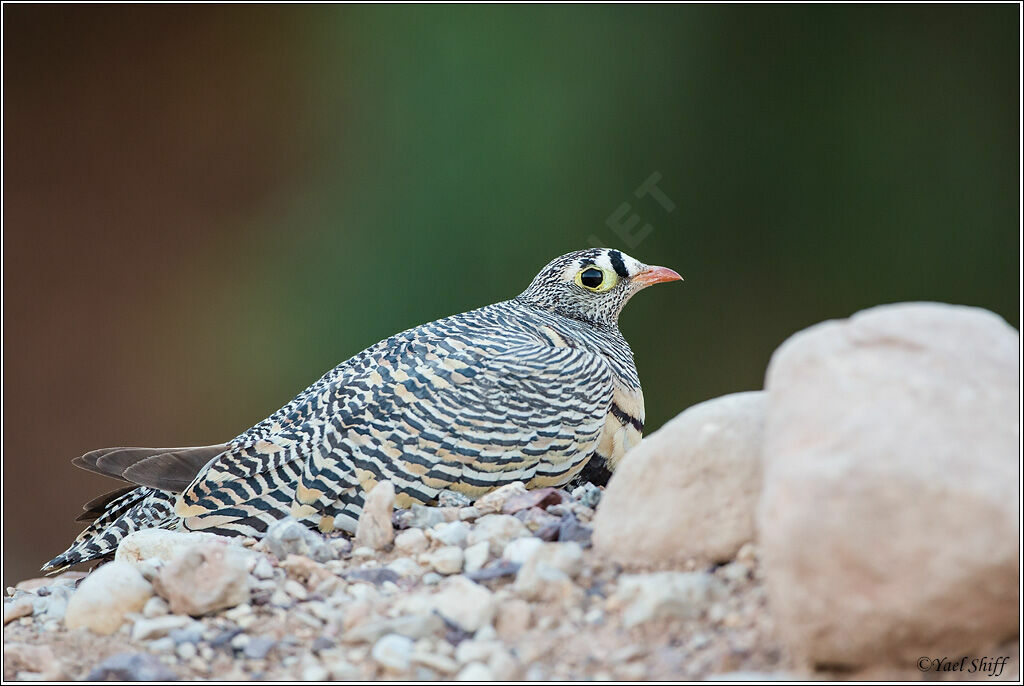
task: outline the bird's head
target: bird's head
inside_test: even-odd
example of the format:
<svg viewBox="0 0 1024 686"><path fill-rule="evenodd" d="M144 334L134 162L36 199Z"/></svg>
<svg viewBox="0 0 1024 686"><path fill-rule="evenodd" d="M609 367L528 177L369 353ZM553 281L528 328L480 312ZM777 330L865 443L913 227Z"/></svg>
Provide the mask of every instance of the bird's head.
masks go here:
<svg viewBox="0 0 1024 686"><path fill-rule="evenodd" d="M615 325L622 309L634 294L655 283L683 280L679 273L665 267L649 266L617 250L605 248L594 248L574 252L558 257L545 266L518 299L536 307L568 317L597 325Z"/></svg>

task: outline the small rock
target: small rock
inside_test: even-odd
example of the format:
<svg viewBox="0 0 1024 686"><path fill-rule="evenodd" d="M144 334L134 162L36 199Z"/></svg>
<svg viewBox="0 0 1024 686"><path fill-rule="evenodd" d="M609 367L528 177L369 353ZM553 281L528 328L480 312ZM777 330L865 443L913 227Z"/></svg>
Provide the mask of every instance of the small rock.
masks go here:
<svg viewBox="0 0 1024 686"><path fill-rule="evenodd" d="M458 681L485 682L494 681L494 675L488 666L479 662L474 662L467 665L461 670L455 678Z"/></svg>
<svg viewBox="0 0 1024 686"><path fill-rule="evenodd" d="M45 577L23 580L15 585L15 590L29 592L34 592L53 584L54 580Z"/></svg>
<svg viewBox="0 0 1024 686"><path fill-rule="evenodd" d="M472 500L464 494L449 490L443 490L438 495L438 505L441 507L456 507L460 508L468 506L472 503Z"/></svg>
<svg viewBox="0 0 1024 686"><path fill-rule="evenodd" d="M93 668L85 678L86 681L173 681L178 679L178 675L164 664L156 657L146 653L121 653L112 656L103 661Z"/></svg>
<svg viewBox="0 0 1024 686"><path fill-rule="evenodd" d="M215 541L225 544L233 545L237 542L228 538L202 532L185 532L154 528L150 528L133 532L124 537L118 545L115 555L115 561L138 563L146 561L158 560L162 563L169 562L187 549L204 542Z"/></svg>
<svg viewBox="0 0 1024 686"><path fill-rule="evenodd" d="M389 634L382 637L374 644L371 654L376 662L389 670L400 672L406 671L409 669L413 652L414 642L409 638L396 634Z"/></svg>
<svg viewBox="0 0 1024 686"><path fill-rule="evenodd" d="M145 604L142 611L143 616L147 618L153 618L167 615L170 611L167 602L158 596L153 596Z"/></svg>
<svg viewBox="0 0 1024 686"><path fill-rule="evenodd" d="M477 519L482 513L475 507L471 506L469 507L464 507L459 510L459 519L463 521L471 521Z"/></svg>
<svg viewBox="0 0 1024 686"><path fill-rule="evenodd" d="M602 494L602 489L589 482L584 482L582 485L574 489L571 494L576 501L585 506L591 508L595 508L600 501Z"/></svg>
<svg viewBox="0 0 1024 686"><path fill-rule="evenodd" d="M34 608L32 600L28 598L21 598L17 600L4 602L4 625L14 620L23 617L33 615Z"/></svg>
<svg viewBox="0 0 1024 686"><path fill-rule="evenodd" d="M400 577L398 573L394 570L386 567L382 568L378 567L367 567L355 569L345 573L344 578L351 582L362 581L375 585L381 585L388 582L397 582Z"/></svg>
<svg viewBox="0 0 1024 686"><path fill-rule="evenodd" d="M68 629L85 627L98 634L111 634L120 627L128 613L140 612L153 593L153 587L131 563L114 561L99 567L83 580L69 601L64 620Z"/></svg>
<svg viewBox="0 0 1024 686"><path fill-rule="evenodd" d="M401 557L395 559L387 565L386 569L393 571L401 577L415 577L421 575L424 570L416 562L409 558L405 557Z"/></svg>
<svg viewBox="0 0 1024 686"><path fill-rule="evenodd" d="M305 556L290 554L282 561L280 566L285 570L288 575L309 588L314 588L327 579L334 577L324 566Z"/></svg>
<svg viewBox="0 0 1024 686"><path fill-rule="evenodd" d="M266 637L254 637L246 644L242 651L243 656L248 659L264 659L277 643L273 639Z"/></svg>
<svg viewBox="0 0 1024 686"><path fill-rule="evenodd" d="M488 541L491 554L495 556L500 555L508 542L514 539L530 535L527 527L519 520L511 515L497 514L488 514L479 519L467 538L467 545L473 545L481 541Z"/></svg>
<svg viewBox="0 0 1024 686"><path fill-rule="evenodd" d="M442 674L449 675L455 674L458 671L459 665L455 660L450 657L434 653L414 653L412 657L413 662L427 667Z"/></svg>
<svg viewBox="0 0 1024 686"><path fill-rule="evenodd" d="M527 632L530 626L532 611L530 604L526 601L518 598L513 598L498 605L495 621L495 628L499 636L506 641L515 640Z"/></svg>
<svg viewBox="0 0 1024 686"><path fill-rule="evenodd" d="M435 613L419 615L406 615L395 618L372 620L359 625L345 633L344 640L349 643L358 642L374 642L383 636L390 634L397 634L413 640L420 639L441 632L444 627L443 621Z"/></svg>
<svg viewBox="0 0 1024 686"><path fill-rule="evenodd" d="M437 508L414 504L409 511L407 527L412 528L429 529L436 525L447 521L444 513L441 508Z"/></svg>
<svg viewBox="0 0 1024 686"><path fill-rule="evenodd" d="M316 663L312 663L304 666L301 673L301 680L306 681L327 681L329 674L328 670L323 666Z"/></svg>
<svg viewBox="0 0 1024 686"><path fill-rule="evenodd" d="M589 547L591 543L592 529L591 527L580 524L577 518L572 513L568 513L562 517L559 527L558 542L575 542L579 543L584 547Z"/></svg>
<svg viewBox="0 0 1024 686"><path fill-rule="evenodd" d="M318 654L333 648L335 644L333 640L325 636L317 636L310 647L313 652Z"/></svg>
<svg viewBox="0 0 1024 686"><path fill-rule="evenodd" d="M17 672L16 680L33 680L46 681L67 680L60 662L49 646L43 645L33 645L21 643L5 643L3 648L4 666L5 672Z"/></svg>
<svg viewBox="0 0 1024 686"><path fill-rule="evenodd" d="M430 531L430 536L444 545L465 547L470 531L470 526L461 520L443 524Z"/></svg>
<svg viewBox="0 0 1024 686"><path fill-rule="evenodd" d="M302 555L322 563L333 559L337 556L331 545L321 536L310 529L293 517L286 517L276 522L269 527L262 541L267 550L280 560L286 559L289 554Z"/></svg>
<svg viewBox="0 0 1024 686"><path fill-rule="evenodd" d="M178 645L185 643L199 643L202 639L203 632L201 627L194 626L188 628L172 630L168 635Z"/></svg>
<svg viewBox="0 0 1024 686"><path fill-rule="evenodd" d="M529 599L552 599L574 591L572 580L578 575L583 566L583 549L578 543L544 543L533 552L522 566L517 574L514 589L523 596Z"/></svg>
<svg viewBox="0 0 1024 686"><path fill-rule="evenodd" d="M131 634L132 640L141 641L151 640L168 636L172 630L198 628L202 625L190 617L182 615L166 615L168 616L137 620L132 627Z"/></svg>
<svg viewBox="0 0 1024 686"><path fill-rule="evenodd" d="M523 537L509 542L505 547L502 553L502 558L511 562L517 563L521 565L525 563L534 552L544 545L543 541L535 537Z"/></svg>
<svg viewBox="0 0 1024 686"><path fill-rule="evenodd" d="M535 507L542 508L552 505L558 504L562 502L562 492L555 488L547 487L526 492L509 497L504 503L501 510L505 514L514 514L520 511Z"/></svg>
<svg viewBox="0 0 1024 686"><path fill-rule="evenodd" d="M270 580L274 578L274 568L270 561L267 557L261 555L258 559L252 571L253 576L261 580Z"/></svg>
<svg viewBox="0 0 1024 686"><path fill-rule="evenodd" d="M660 572L649 574L628 574L620 576L613 604L623 606L623 624L627 628L655 619L667 617L694 618L699 617L715 598L720 595L721 583L713 575L703 572Z"/></svg>
<svg viewBox="0 0 1024 686"><path fill-rule="evenodd" d="M297 600L301 601L306 599L308 594L304 586L293 579L289 579L284 582L282 588L286 593Z"/></svg>
<svg viewBox="0 0 1024 686"><path fill-rule="evenodd" d="M397 534L394 540L394 548L396 552L406 555L414 555L424 551L428 548L429 543L422 529L416 528L409 528Z"/></svg>
<svg viewBox="0 0 1024 686"><path fill-rule="evenodd" d="M545 527L553 524L557 535L558 527L560 523L560 519L546 512L546 510L539 508L532 508L515 513L515 517L524 523L531 532L536 532Z"/></svg>
<svg viewBox="0 0 1024 686"><path fill-rule="evenodd" d="M389 481L384 481L376 484L366 495L362 511L359 517L354 540L356 545L365 546L375 550L382 550L391 544L394 539L394 530L392 522L392 517L395 498L394 485Z"/></svg>
<svg viewBox="0 0 1024 686"><path fill-rule="evenodd" d="M250 597L248 569L248 554L240 547L224 545L217 541L209 541L188 549L163 567L154 583L155 590L168 601L171 612L199 616L221 609L229 608L249 601Z"/></svg>
<svg viewBox="0 0 1024 686"><path fill-rule="evenodd" d="M443 580L443 577L435 572L427 572L422 578L423 584L428 585L435 585L439 583Z"/></svg>
<svg viewBox="0 0 1024 686"><path fill-rule="evenodd" d="M487 562L489 558L489 541L481 541L464 549L464 568L467 573L475 572L481 569ZM525 538L517 540L529 540Z"/></svg>
<svg viewBox="0 0 1024 686"><path fill-rule="evenodd" d="M366 546L360 546L355 548L351 552L351 557L358 559L368 559L377 557L377 553L373 548Z"/></svg>
<svg viewBox="0 0 1024 686"><path fill-rule="evenodd" d="M475 582L490 580L500 578L506 576L513 576L518 573L522 565L506 560L501 559L493 561L476 572L466 574L467 578Z"/></svg>
<svg viewBox="0 0 1024 686"><path fill-rule="evenodd" d="M194 643L187 643L176 644L175 653L181 660L188 661L194 658L198 655L198 650Z"/></svg>
<svg viewBox="0 0 1024 686"><path fill-rule="evenodd" d="M484 514L496 513L501 512L506 502L513 496L526 494L527 490L525 486L522 482L517 481L505 485L478 498L474 504L478 511Z"/></svg>
<svg viewBox="0 0 1024 686"><path fill-rule="evenodd" d="M520 667L518 662L514 656L506 649L499 644L498 648L492 652L487 664L495 681L514 681L517 677Z"/></svg>
<svg viewBox="0 0 1024 686"><path fill-rule="evenodd" d="M155 653L164 653L169 654L175 651L176 645L172 638L167 637L151 640L147 645L148 651Z"/></svg>
<svg viewBox="0 0 1024 686"><path fill-rule="evenodd" d="M431 598L433 608L443 617L463 630L469 632L474 632L491 621L495 610L496 602L492 592L488 589L471 581L464 576L450 576L442 590Z"/></svg>
<svg viewBox="0 0 1024 686"><path fill-rule="evenodd" d="M440 574L446 575L457 574L462 571L463 561L463 553L462 549L456 546L446 546L435 551L429 555L429 563L434 570Z"/></svg>

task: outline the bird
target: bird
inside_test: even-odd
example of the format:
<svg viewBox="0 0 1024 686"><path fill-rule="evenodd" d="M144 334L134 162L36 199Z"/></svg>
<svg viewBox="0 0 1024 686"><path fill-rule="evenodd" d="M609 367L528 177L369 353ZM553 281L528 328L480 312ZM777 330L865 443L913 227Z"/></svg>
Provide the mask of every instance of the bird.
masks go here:
<svg viewBox="0 0 1024 686"><path fill-rule="evenodd" d="M380 341L330 370L279 410L224 444L178 448L117 447L94 450L71 461L77 467L121 480L125 485L86 503L78 520L90 523L67 550L42 566L52 574L85 561L109 557L123 538L138 529L158 528L260 538L277 519L292 516L325 534L355 531L366 495L380 482L393 483L396 508L435 503L441 491L454 491L473 499L516 480L530 488L571 486L585 481L604 486L626 452L642 439L645 415L644 399L632 351L617 325L620 312L634 294L656 283L683 280L673 269L645 264L613 248L590 248L563 255L549 262L517 297L415 327Z"/></svg>

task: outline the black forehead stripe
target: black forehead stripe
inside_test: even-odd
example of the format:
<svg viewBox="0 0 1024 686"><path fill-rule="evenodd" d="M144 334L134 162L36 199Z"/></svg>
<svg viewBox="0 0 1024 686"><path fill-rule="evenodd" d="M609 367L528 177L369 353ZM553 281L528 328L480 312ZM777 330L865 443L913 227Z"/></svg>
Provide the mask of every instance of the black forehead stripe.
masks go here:
<svg viewBox="0 0 1024 686"><path fill-rule="evenodd" d="M621 252L612 249L609 254L611 263L615 271L621 279L629 276L629 273L623 261Z"/></svg>

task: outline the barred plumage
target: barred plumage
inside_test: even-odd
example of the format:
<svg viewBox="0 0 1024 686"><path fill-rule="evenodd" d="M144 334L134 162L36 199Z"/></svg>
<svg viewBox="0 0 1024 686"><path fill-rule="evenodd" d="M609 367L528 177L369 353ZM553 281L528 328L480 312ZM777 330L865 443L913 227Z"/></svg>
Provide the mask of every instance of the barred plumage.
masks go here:
<svg viewBox="0 0 1024 686"><path fill-rule="evenodd" d="M419 326L381 341L334 368L275 413L224 445L181 449L110 449L95 451L73 461L79 466L140 485L90 502L85 518L96 518L68 550L43 568L54 570L111 553L124 536L138 528L159 527L202 530L225 535L261 535L273 521L290 514L324 531L354 531L366 493L382 480L394 483L399 507L432 503L445 488L476 497L514 480L531 487L560 486L578 479L605 483L621 456L641 439L644 417L643 397L631 350L616 325L620 310L634 293L653 283L681 278L669 269L647 266L613 249L590 249L563 256L549 263L519 297Z"/></svg>

